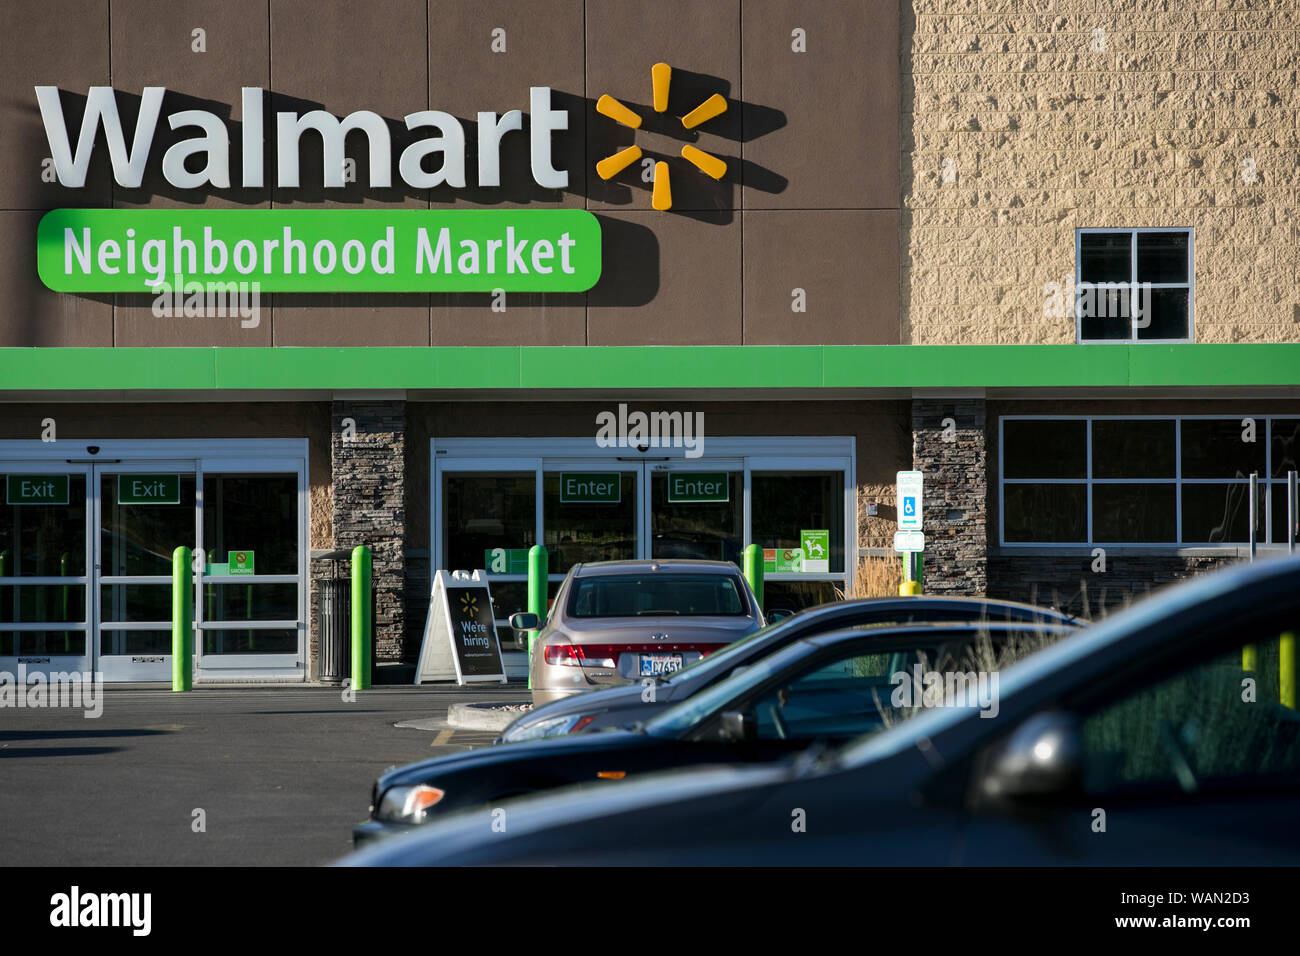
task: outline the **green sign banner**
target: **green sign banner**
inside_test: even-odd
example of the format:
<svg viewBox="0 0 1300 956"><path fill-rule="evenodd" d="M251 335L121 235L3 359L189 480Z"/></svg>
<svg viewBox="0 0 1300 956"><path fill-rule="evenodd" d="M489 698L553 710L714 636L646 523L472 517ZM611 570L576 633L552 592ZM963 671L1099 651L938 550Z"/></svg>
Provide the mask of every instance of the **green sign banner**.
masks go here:
<svg viewBox="0 0 1300 956"><path fill-rule="evenodd" d="M491 574L528 574L528 557L529 549L516 549L495 548L485 549L484 568Z"/></svg>
<svg viewBox="0 0 1300 956"><path fill-rule="evenodd" d="M560 503L619 503L621 499L621 472L582 473L562 472L560 476Z"/></svg>
<svg viewBox="0 0 1300 956"><path fill-rule="evenodd" d="M669 472L667 497L668 503L692 503L729 502L729 475L725 472Z"/></svg>
<svg viewBox="0 0 1300 956"><path fill-rule="evenodd" d="M69 476L65 474L61 475L31 475L11 474L6 476L6 504L11 505L69 505Z"/></svg>
<svg viewBox="0 0 1300 956"><path fill-rule="evenodd" d="M801 549L804 556L803 571L808 572L829 572L830 568L829 559L830 545L829 540L830 536L828 528L820 530L801 530Z"/></svg>
<svg viewBox="0 0 1300 956"><path fill-rule="evenodd" d="M799 572L803 570L803 551L799 548L792 549L764 549L764 573L787 572Z"/></svg>
<svg viewBox="0 0 1300 956"><path fill-rule="evenodd" d="M601 228L591 212L572 209L410 210L310 209L56 209L44 215L37 229L37 269L43 284L58 292L209 293L233 292L231 282L264 292L374 292L481 291L579 292L591 288L601 275Z"/></svg>
<svg viewBox="0 0 1300 956"><path fill-rule="evenodd" d="M167 475L149 474L119 474L117 484L117 501L119 505L162 504L180 504L180 476L176 474Z"/></svg>
<svg viewBox="0 0 1300 956"><path fill-rule="evenodd" d="M254 575L254 551L228 551L228 575Z"/></svg>

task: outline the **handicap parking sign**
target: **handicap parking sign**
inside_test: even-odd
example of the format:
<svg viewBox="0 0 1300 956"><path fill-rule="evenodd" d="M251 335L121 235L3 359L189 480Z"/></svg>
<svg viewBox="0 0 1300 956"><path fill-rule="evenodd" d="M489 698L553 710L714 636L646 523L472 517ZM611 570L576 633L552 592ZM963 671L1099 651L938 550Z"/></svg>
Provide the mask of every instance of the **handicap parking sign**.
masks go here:
<svg viewBox="0 0 1300 956"><path fill-rule="evenodd" d="M918 471L897 472L896 480L898 509L898 531L923 531L923 474Z"/></svg>

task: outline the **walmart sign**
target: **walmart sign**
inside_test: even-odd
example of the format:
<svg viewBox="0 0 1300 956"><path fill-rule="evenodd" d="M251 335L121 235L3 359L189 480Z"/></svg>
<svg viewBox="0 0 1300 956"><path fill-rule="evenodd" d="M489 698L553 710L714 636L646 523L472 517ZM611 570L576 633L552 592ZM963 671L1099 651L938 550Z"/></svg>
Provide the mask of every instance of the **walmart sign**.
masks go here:
<svg viewBox="0 0 1300 956"><path fill-rule="evenodd" d="M594 286L601 273L601 231L597 219L583 209L422 210L418 209L304 209L58 209L44 216L38 228L38 273L47 287L62 292L151 292L196 283L254 283L265 292L583 291ZM140 188L166 90L146 87L129 145L112 88L91 87L74 148L56 87L35 88L57 181L71 188L83 187L97 139L105 141L115 181L126 188ZM379 189L393 185L393 159L388 127L379 115L363 109L339 119L324 111L276 113L276 186L289 189L300 186L299 143L305 133L319 136L323 144L323 184L326 189L345 187L345 140L350 131L364 132L370 152L369 185ZM206 110L183 110L166 117L171 130L192 128L196 135L169 146L162 158L162 178L179 189L231 188L230 137L223 120ZM406 147L396 162L399 178L415 189L467 186L465 132L458 119L443 111L425 110L405 116L407 128L432 133ZM532 179L540 186L559 190L569 185L568 171L553 168L551 133L568 127L567 112L551 108L549 87L532 87L528 144ZM478 112L477 187L500 186L500 157L508 133L522 130L522 112L516 109L502 114ZM241 187L264 187L263 90L247 87L243 92Z"/></svg>

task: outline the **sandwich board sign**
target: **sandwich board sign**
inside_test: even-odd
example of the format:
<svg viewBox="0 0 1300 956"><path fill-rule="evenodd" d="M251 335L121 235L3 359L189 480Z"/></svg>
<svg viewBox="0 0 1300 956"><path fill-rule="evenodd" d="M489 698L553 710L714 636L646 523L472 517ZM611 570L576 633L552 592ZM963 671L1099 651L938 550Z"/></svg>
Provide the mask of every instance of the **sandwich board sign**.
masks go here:
<svg viewBox="0 0 1300 956"><path fill-rule="evenodd" d="M475 682L507 682L497 635L487 573L483 570L450 572L438 569L432 582L430 609L426 621L414 683L455 679L459 686Z"/></svg>

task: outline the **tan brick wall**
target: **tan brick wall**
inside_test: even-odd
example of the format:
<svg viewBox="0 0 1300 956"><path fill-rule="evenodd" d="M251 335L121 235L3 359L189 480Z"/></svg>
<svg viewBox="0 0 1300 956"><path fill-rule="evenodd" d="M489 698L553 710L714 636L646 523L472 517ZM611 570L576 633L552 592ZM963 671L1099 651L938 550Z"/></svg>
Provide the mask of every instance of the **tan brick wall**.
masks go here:
<svg viewBox="0 0 1300 956"><path fill-rule="evenodd" d="M1297 290L1297 202L1300 197L1300 99L1296 68L1300 53L1300 0L902 0L903 341L918 344L1073 343L1073 318L1045 316L1045 286L1074 275L1075 227L1188 226L1195 228L1195 342L1300 341L1300 294ZM1243 160L1254 159L1255 182L1245 182ZM1094 30L1104 30L1105 51L1094 51ZM945 160L955 175L945 182Z"/></svg>

